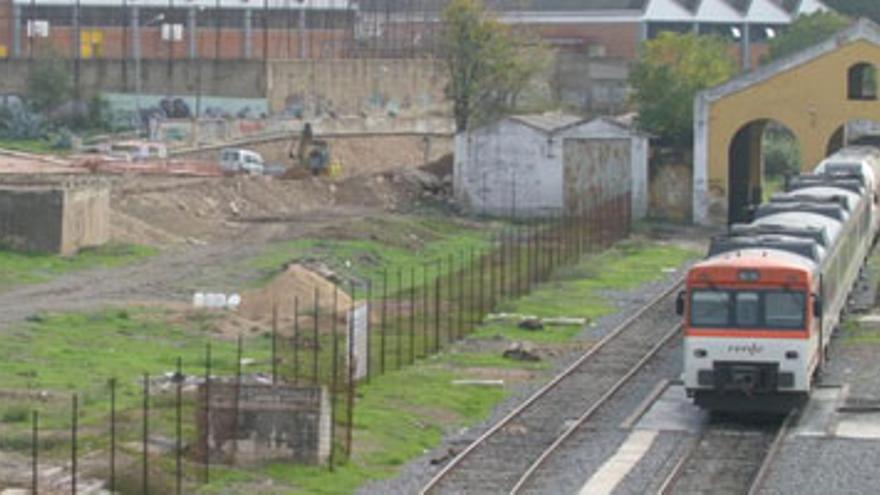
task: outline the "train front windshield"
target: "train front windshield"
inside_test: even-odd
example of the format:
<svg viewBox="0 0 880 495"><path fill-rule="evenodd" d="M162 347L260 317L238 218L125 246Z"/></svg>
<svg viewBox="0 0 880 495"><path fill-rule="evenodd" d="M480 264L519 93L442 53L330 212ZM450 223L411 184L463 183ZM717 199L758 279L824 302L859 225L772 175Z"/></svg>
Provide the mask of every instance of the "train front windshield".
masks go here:
<svg viewBox="0 0 880 495"><path fill-rule="evenodd" d="M801 330L805 328L806 296L804 292L786 291L705 290L699 289L691 291L690 304L690 326L696 328L784 329Z"/></svg>

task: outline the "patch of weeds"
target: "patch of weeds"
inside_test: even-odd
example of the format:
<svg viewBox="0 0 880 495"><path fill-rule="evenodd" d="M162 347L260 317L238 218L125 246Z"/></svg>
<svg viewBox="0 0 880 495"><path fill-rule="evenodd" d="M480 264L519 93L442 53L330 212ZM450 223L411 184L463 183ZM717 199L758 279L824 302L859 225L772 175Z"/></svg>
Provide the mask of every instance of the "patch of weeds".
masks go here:
<svg viewBox="0 0 880 495"><path fill-rule="evenodd" d="M11 405L4 409L0 415L0 423L22 423L29 420L31 416L31 411L26 407L22 405Z"/></svg>
<svg viewBox="0 0 880 495"><path fill-rule="evenodd" d="M48 281L63 274L84 269L100 267L115 267L130 263L153 255L158 251L151 247L122 244L112 244L96 248L84 249L75 255L67 257L47 254L24 253L7 250L0 250L0 290L8 289L18 285L39 283Z"/></svg>

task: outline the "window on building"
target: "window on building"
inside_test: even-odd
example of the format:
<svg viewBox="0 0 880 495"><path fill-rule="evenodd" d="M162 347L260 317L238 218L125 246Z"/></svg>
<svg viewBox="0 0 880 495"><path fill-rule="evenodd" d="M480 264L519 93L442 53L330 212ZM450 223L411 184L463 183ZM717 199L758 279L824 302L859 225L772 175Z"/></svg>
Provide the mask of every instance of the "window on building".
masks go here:
<svg viewBox="0 0 880 495"><path fill-rule="evenodd" d="M851 67L848 72L848 99L853 100L877 100L877 72L875 66L869 63L860 63Z"/></svg>

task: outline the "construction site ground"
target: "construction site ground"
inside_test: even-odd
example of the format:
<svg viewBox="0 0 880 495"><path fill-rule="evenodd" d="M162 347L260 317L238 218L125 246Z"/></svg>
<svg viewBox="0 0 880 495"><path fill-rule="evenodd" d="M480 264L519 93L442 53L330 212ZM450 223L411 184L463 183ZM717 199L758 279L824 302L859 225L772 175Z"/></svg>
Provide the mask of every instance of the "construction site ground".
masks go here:
<svg viewBox="0 0 880 495"><path fill-rule="evenodd" d="M11 324L39 311L76 311L96 308L109 303L126 304L156 301L189 301L196 291L242 291L264 278L269 267L256 267L245 262L258 257L280 243L297 239L335 239L381 234L384 229L368 229L372 220L402 217L423 205L427 208L443 208L443 200L425 191L423 184L427 175L417 171L404 169L377 175L333 182L318 178L290 181L261 177L210 178L206 179L128 176L113 179L111 223L113 242L125 245L152 246L154 255L120 266L73 271L43 283L10 288L0 294L0 303L5 309L0 316L0 326Z"/></svg>

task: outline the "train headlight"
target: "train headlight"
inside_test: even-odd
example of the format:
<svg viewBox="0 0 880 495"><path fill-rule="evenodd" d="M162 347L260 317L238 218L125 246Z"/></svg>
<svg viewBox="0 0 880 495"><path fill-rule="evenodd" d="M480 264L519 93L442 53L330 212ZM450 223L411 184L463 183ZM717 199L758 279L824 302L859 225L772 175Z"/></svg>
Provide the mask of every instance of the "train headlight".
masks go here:
<svg viewBox="0 0 880 495"><path fill-rule="evenodd" d="M787 351L785 354L786 359L794 360L798 359L799 355L800 354L796 351Z"/></svg>
<svg viewBox="0 0 880 495"><path fill-rule="evenodd" d="M705 358L708 354L706 350L704 349L695 349L693 353L694 357L699 358Z"/></svg>

